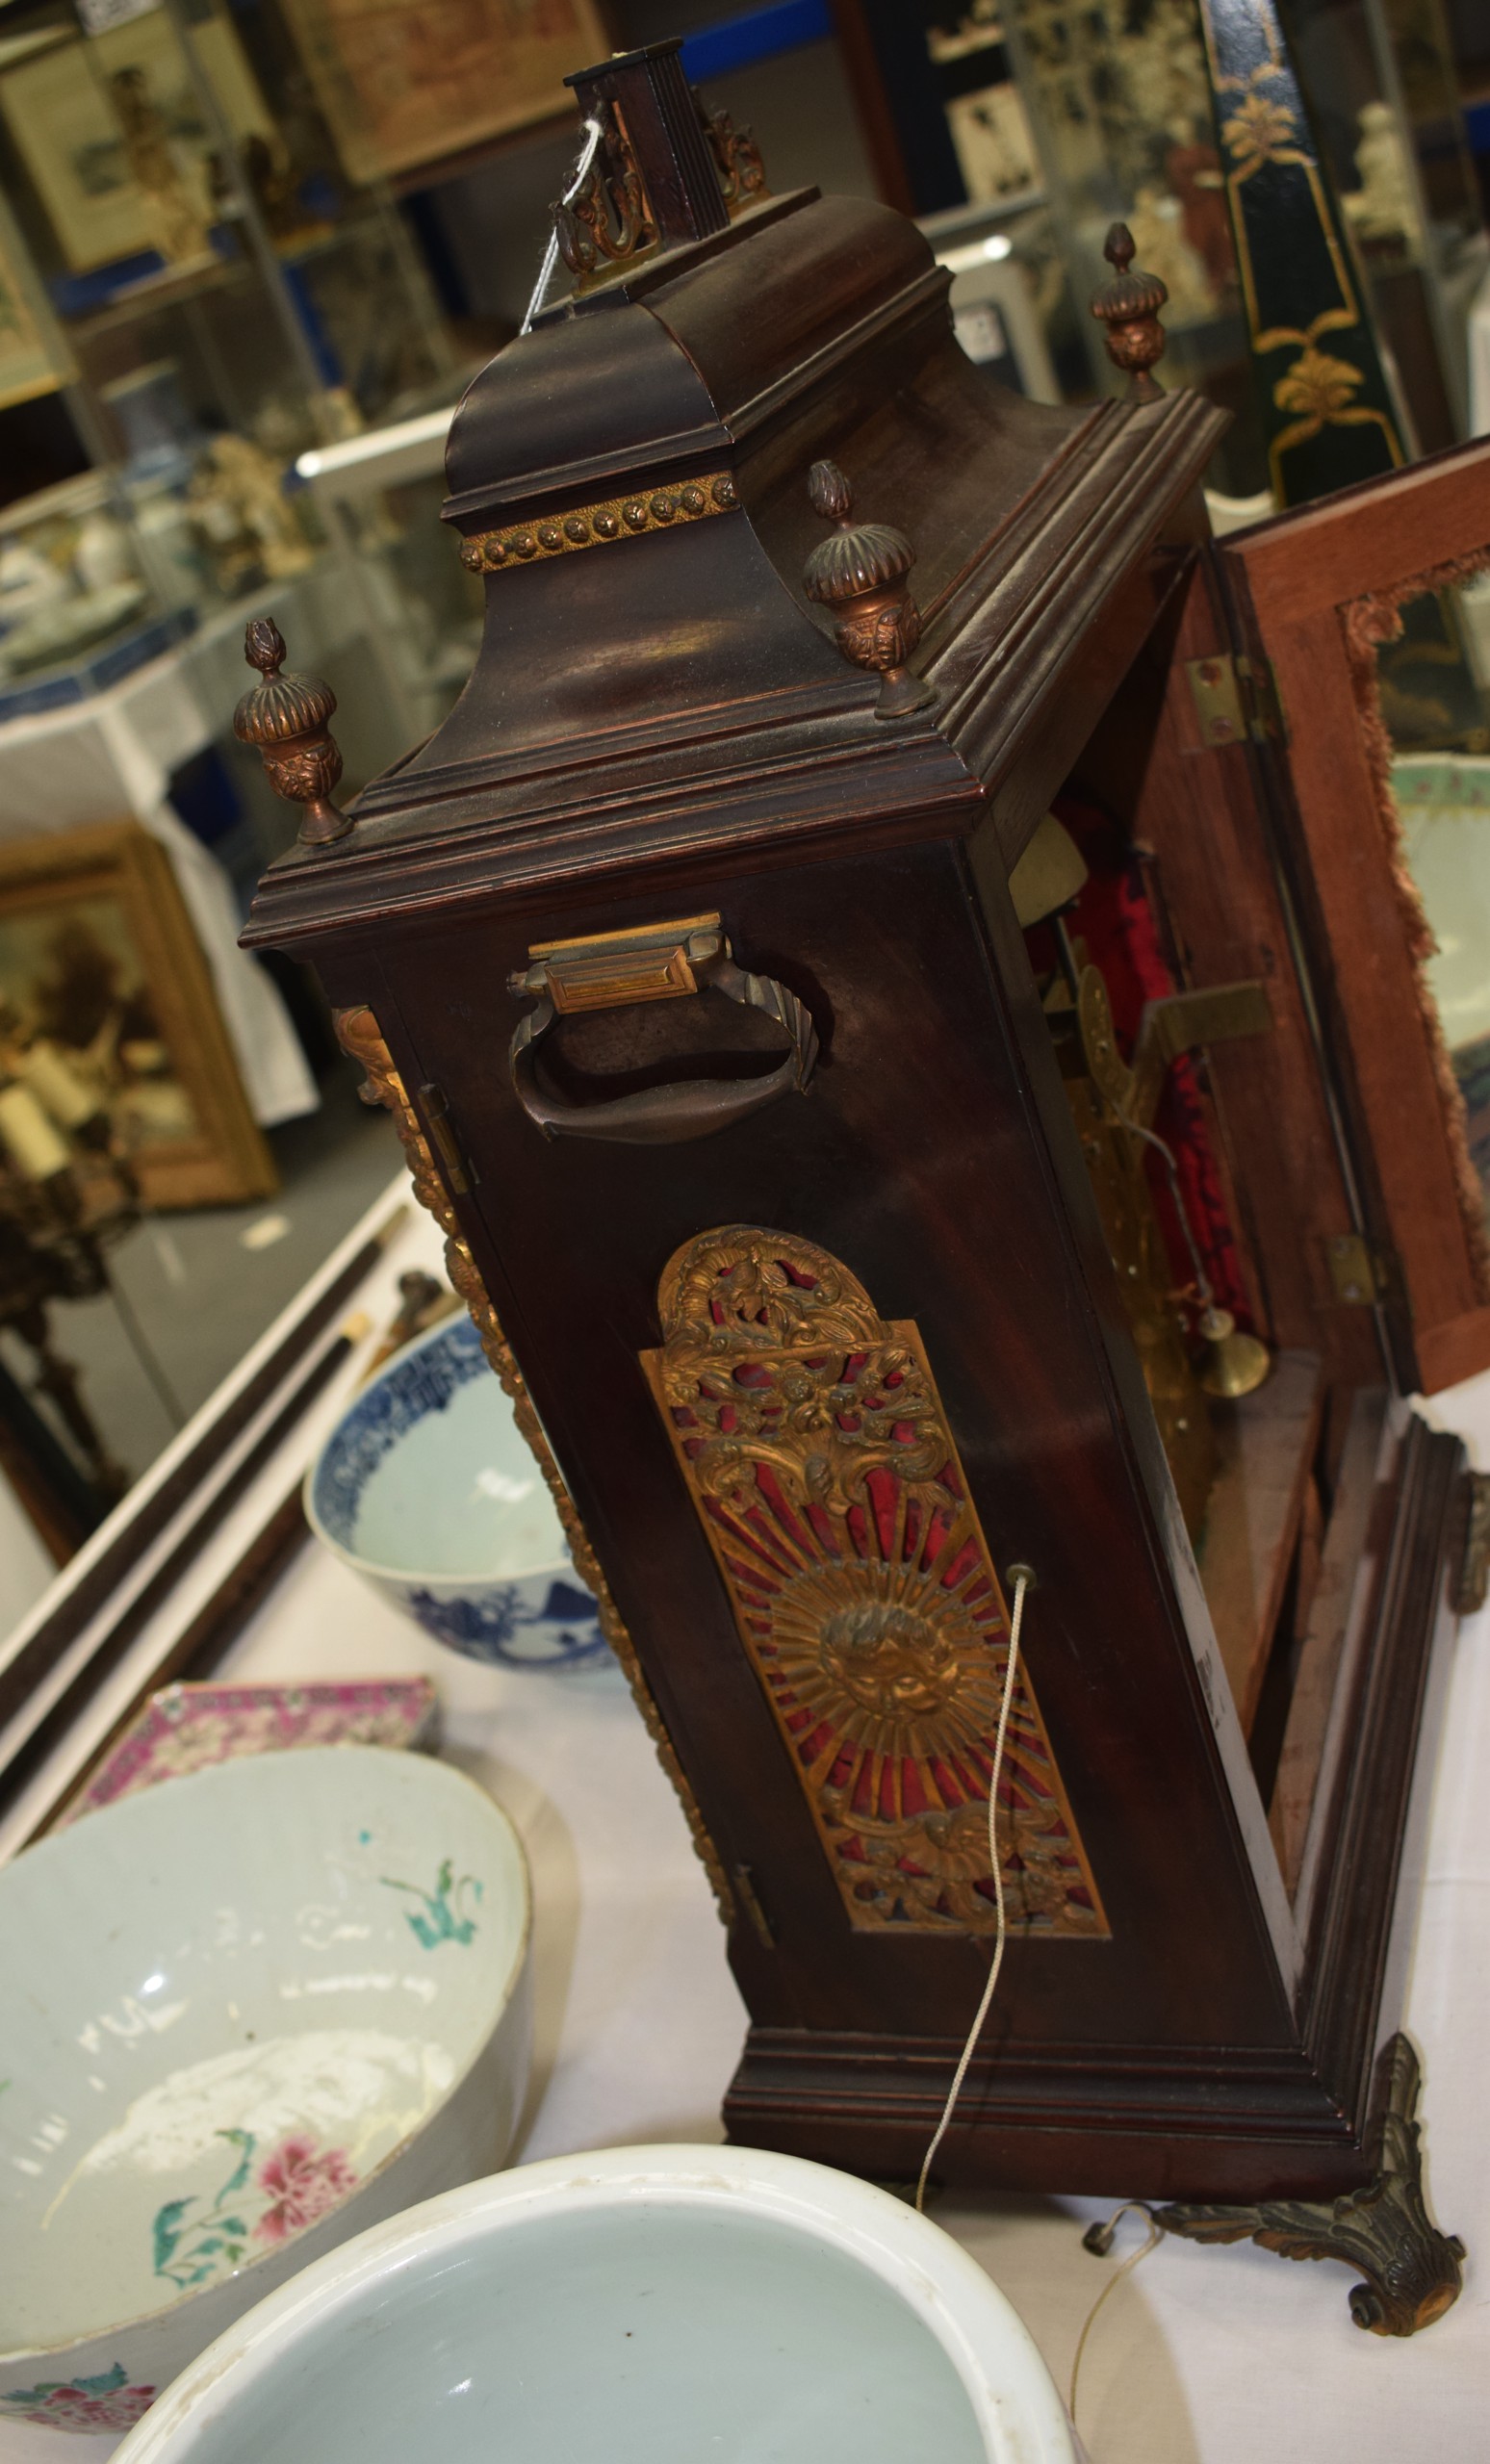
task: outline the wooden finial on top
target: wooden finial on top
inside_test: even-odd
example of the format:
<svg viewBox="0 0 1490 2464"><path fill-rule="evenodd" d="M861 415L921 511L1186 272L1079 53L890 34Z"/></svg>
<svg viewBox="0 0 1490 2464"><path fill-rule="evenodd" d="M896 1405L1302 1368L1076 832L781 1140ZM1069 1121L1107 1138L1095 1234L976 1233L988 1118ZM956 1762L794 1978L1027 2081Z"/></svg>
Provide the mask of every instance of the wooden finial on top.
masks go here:
<svg viewBox="0 0 1490 2464"><path fill-rule="evenodd" d="M287 648L273 619L260 616L245 627L244 656L262 680L240 700L233 721L235 736L256 746L276 794L304 808L298 837L303 844L318 846L335 842L353 828L352 820L330 800L343 772L343 757L326 725L337 706L334 693L321 679L280 671Z"/></svg>
<svg viewBox="0 0 1490 2464"><path fill-rule="evenodd" d="M1135 244L1127 225L1116 220L1109 230L1102 254L1114 270L1114 277L1092 295L1091 312L1105 323L1105 346L1114 364L1130 374L1129 397L1144 400L1160 398L1163 391L1150 372L1166 350L1167 339L1157 314L1169 297L1163 279L1132 266Z"/></svg>

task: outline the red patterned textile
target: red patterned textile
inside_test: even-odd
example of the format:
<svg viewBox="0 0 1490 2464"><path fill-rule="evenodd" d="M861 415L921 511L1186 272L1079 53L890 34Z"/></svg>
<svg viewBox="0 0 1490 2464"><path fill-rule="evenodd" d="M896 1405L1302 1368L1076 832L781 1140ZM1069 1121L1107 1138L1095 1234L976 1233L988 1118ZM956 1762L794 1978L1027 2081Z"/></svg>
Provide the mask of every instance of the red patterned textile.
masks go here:
<svg viewBox="0 0 1490 2464"><path fill-rule="evenodd" d="M1123 1055L1131 1060L1144 1003L1177 989L1143 881L1143 866L1120 829L1098 806L1067 795L1052 808L1081 850L1091 875L1066 921L1072 938L1084 938L1089 958L1103 973ZM1174 1152L1183 1205L1217 1301L1250 1331L1253 1322L1194 1062L1183 1055L1172 1065L1151 1127ZM1177 1290L1195 1285L1194 1269L1162 1159L1149 1151L1149 1183Z"/></svg>

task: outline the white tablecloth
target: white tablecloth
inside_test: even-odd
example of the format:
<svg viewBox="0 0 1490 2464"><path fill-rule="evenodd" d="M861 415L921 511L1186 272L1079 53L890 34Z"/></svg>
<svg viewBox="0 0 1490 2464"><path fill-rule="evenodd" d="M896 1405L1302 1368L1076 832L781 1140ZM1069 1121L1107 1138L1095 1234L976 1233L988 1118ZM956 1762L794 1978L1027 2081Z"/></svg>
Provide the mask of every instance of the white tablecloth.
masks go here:
<svg viewBox="0 0 1490 2464"><path fill-rule="evenodd" d="M1425 2058L1424 2114L1431 2196L1440 2224L1462 2235L1470 2250L1464 2296L1443 2323L1410 2342L1380 2341L1352 2326L1345 2299L1353 2277L1336 2264L1294 2264L1246 2245L1214 2251L1164 2242L1117 2291L1095 2326L1083 2366L1078 2422L1094 2464L1404 2464L1484 2453L1490 2387L1485 2311L1490 2275L1490 2141L1482 2107L1482 2048L1490 2034L1490 1610L1460 1628L1436 1790L1407 2021ZM492 1790L523 1834L535 1880L537 2039L532 2093L517 2162L616 2142L719 2140L719 2105L747 2024L710 1896L678 1806L620 1678L526 1674L478 1668L443 1652L313 1545L301 1554L236 1646L222 1675L256 1680L428 1672L445 1697L447 1753ZM1113 2261L1096 2261L1080 2247L1080 2229L1114 2201L986 2198L943 2202L937 2218L982 2261L1021 2311L1063 2390L1086 2310L1139 2229L1129 2219ZM0 2464L65 2464L112 2446L16 2424L0 2428ZM1466 1431L1490 1462L1490 1376L1438 1399L1432 1417ZM371 1306L404 1267L436 1254L431 1229L419 1221L385 1255ZM303 1456L341 1411L356 1364L295 1440ZM286 1476L280 1461L265 1476L276 1495Z"/></svg>

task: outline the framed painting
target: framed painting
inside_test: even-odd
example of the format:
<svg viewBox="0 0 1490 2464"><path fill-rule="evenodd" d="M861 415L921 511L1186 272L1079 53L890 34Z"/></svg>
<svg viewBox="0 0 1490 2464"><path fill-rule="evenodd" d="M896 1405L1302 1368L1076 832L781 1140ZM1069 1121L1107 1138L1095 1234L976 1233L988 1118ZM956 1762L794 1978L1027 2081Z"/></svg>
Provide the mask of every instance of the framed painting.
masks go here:
<svg viewBox="0 0 1490 2464"><path fill-rule="evenodd" d="M272 1193L278 1181L271 1156L252 1117L214 993L210 973L163 847L138 823L119 823L0 845L0 1043L13 1064L45 1091L48 1061L60 1085L86 1089L108 1117L115 1145L138 1176L142 1203L151 1210L248 1202ZM40 1057L41 1071L24 1070L27 1056Z"/></svg>
<svg viewBox="0 0 1490 2464"><path fill-rule="evenodd" d="M568 111L563 77L610 52L611 42L594 0L286 0L286 7L348 178L359 182L400 173Z"/></svg>
<svg viewBox="0 0 1490 2464"><path fill-rule="evenodd" d="M171 221L194 232L200 248L215 216L212 157L217 149L180 37L165 12L157 9L90 38L58 45L0 74L0 109L49 220L66 268L77 274L155 248L173 260L183 254ZM273 137L272 119L237 35L225 18L214 13L190 28L195 54L236 140ZM160 140L155 153L169 174L152 186L142 183L118 103L123 80Z"/></svg>

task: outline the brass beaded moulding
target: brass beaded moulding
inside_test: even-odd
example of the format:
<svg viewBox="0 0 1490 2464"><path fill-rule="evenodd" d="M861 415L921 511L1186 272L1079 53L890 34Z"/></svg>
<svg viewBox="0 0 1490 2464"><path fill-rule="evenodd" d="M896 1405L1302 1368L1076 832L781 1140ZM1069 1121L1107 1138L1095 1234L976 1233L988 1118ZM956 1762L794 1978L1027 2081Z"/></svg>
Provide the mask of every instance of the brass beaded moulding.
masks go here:
<svg viewBox="0 0 1490 2464"><path fill-rule="evenodd" d="M739 501L734 478L727 472L715 472L679 485L629 494L508 528L475 534L462 542L461 562L472 572L491 573L536 562L732 511Z"/></svg>

